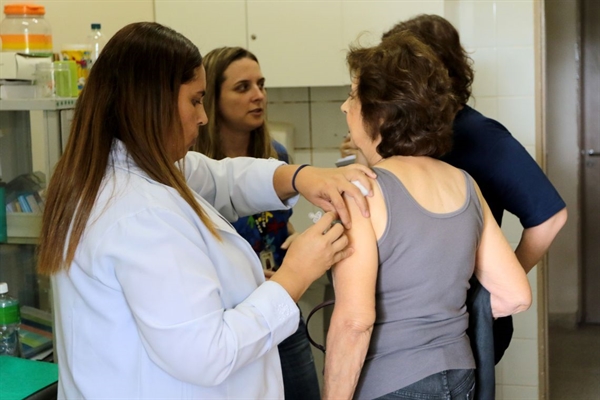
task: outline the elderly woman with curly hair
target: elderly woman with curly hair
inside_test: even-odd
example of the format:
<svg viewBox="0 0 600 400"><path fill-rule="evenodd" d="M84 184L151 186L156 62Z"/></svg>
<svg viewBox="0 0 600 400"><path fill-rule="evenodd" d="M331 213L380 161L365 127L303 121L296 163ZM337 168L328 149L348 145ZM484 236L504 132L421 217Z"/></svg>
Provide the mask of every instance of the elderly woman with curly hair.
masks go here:
<svg viewBox="0 0 600 400"><path fill-rule="evenodd" d="M336 300L327 340L324 399L395 399L472 398L475 383L473 355L466 332L469 319L465 304L470 277L474 274L490 293L492 313L497 318L526 310L531 305L531 291L524 271L497 224L475 181L465 172L439 160L452 146L452 123L459 103L453 94L447 70L431 49L409 32L400 32L374 47L351 49L347 57L352 79L351 93L341 109L346 115L351 138L361 155L378 175L373 197L368 198L371 218L364 218L350 200L347 204L351 212L352 226L347 232L355 252L333 268L333 278Z"/></svg>

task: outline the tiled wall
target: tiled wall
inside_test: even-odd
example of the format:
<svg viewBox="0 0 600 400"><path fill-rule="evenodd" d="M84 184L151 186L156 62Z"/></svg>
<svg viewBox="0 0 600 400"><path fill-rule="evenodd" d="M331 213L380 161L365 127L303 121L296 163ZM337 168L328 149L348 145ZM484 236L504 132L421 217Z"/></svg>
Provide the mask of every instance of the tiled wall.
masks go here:
<svg viewBox="0 0 600 400"><path fill-rule="evenodd" d="M535 158L536 144L535 52L534 33L535 25L534 0L498 0L494 1L446 1L445 15L460 31L462 41L475 62L475 78L472 105L480 111L504 124ZM512 342L503 359L496 368L497 399L539 399L537 283L537 272L535 267L529 274L534 301L530 310L514 317L515 330ZM514 216L505 214L503 230L514 248L518 244L522 230L518 221Z"/></svg>
<svg viewBox="0 0 600 400"><path fill-rule="evenodd" d="M501 121L535 158L536 146L534 36L534 0L467 1L453 0L446 2L445 15L460 31L463 43L475 61L476 77L474 84L472 105L486 115ZM339 108L347 96L349 87L274 89L269 90L269 120L291 122L295 127L295 163L310 163L317 166L332 167L339 156L338 146L347 131L344 117ZM515 316L515 330L512 343L501 363L496 367L497 399L537 399L539 395L537 288L536 268L529 273L533 293L534 303L529 311ZM327 280L323 278L316 283L300 302L305 313L321 301ZM317 210L302 199L294 210L292 221L297 229L305 229L311 223L308 214ZM503 229L509 241L515 248L519 241L522 230L518 220L508 213L504 218ZM311 325L311 331L321 340L321 320L317 319ZM317 350L315 354L319 373L322 367L322 357Z"/></svg>

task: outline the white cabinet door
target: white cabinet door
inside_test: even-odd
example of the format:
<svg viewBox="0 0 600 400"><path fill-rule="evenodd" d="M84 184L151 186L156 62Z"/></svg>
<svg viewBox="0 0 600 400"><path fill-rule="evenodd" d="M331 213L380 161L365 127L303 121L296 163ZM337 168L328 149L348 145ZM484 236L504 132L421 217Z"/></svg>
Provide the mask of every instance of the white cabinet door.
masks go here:
<svg viewBox="0 0 600 400"><path fill-rule="evenodd" d="M307 87L348 85L350 81L345 59L349 45L353 43L366 46L378 43L382 34L398 22L421 13L444 14L444 0L362 0L188 0L154 0L156 21L173 28L187 37L198 46L202 54L220 46L238 46L247 48L258 57L268 87Z"/></svg>
<svg viewBox="0 0 600 400"><path fill-rule="evenodd" d="M346 47L350 44L359 44L362 46L368 46L375 45L380 42L382 34L390 29L399 22L421 14L436 14L442 16L444 15L444 0L400 0L390 1L370 0L366 1L346 0L342 0L343 4L343 40Z"/></svg>
<svg viewBox="0 0 600 400"><path fill-rule="evenodd" d="M156 22L170 27L187 37L198 47L203 55L215 48L225 46L234 46L247 47L246 11L246 0L187 0L183 1L169 0L154 0Z"/></svg>
<svg viewBox="0 0 600 400"><path fill-rule="evenodd" d="M248 47L258 58L268 87L286 87L329 86L342 85L346 80L347 70L345 64L345 49L342 39L342 2L337 0L281 0L277 1L247 0L248 30Z"/></svg>

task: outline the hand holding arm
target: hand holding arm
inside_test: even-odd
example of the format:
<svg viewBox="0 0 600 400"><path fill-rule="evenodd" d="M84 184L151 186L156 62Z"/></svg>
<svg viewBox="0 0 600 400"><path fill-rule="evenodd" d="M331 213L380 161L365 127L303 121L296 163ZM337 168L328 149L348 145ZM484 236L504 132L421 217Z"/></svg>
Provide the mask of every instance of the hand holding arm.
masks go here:
<svg viewBox="0 0 600 400"><path fill-rule="evenodd" d="M526 273L528 273L542 258L548 250L554 239L567 220L567 209L564 208L541 224L533 227L524 229L520 242L515 251L515 253Z"/></svg>
<svg viewBox="0 0 600 400"><path fill-rule="evenodd" d="M295 186L299 193L312 203L326 211L335 211L346 228L351 228L350 217L342 195L344 193L354 200L366 218L369 214L367 201L358 187L350 182L357 179L369 192L372 196L372 184L369 178L376 178L376 174L366 166L354 164L340 168L319 168L308 166L294 174L300 166L294 165L283 165L276 169L273 179L273 184L280 199L284 200L296 194L291 182L294 177Z"/></svg>

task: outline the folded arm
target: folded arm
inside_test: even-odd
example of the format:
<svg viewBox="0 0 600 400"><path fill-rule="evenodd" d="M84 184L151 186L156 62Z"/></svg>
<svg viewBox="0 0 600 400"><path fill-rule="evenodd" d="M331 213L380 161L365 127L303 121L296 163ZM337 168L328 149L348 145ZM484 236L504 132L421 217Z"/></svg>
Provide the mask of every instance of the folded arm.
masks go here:
<svg viewBox="0 0 600 400"><path fill-rule="evenodd" d="M493 216L489 207L477 187L478 194L483 212L483 230L479 247L476 256L475 274L480 282L490 293L490 299L494 318L506 316L527 310L530 306L532 301L531 289L524 269L520 263Z"/></svg>

